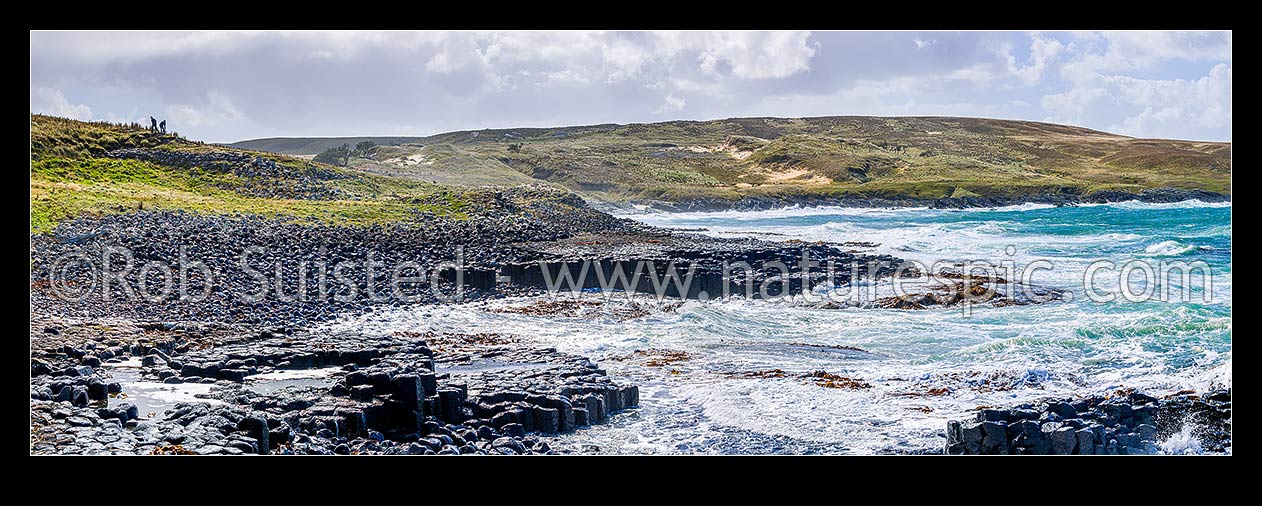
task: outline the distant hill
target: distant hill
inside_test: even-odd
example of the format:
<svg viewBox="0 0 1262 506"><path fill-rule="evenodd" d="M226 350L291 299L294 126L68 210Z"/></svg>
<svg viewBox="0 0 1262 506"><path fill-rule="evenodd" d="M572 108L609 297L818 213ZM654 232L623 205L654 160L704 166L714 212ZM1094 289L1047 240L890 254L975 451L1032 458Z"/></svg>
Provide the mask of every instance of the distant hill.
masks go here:
<svg viewBox="0 0 1262 506"><path fill-rule="evenodd" d="M300 155L314 154L329 146L371 140L383 146L369 157L353 159L351 166L370 172L456 185L501 184L547 181L608 201L647 200L678 202L700 199L736 201L746 197L789 196L828 198L880 198L1007 197L1046 193L1080 195L1106 190L1132 193L1151 188L1173 188L1230 194L1231 143L1132 138L1078 127L1036 122L974 118L841 116L806 118L746 118L641 124L459 131L424 137L287 138L242 141L229 146Z"/></svg>
<svg viewBox="0 0 1262 506"><path fill-rule="evenodd" d="M371 141L380 145L398 145L423 139L419 137L322 137L310 138L296 137L290 138L280 137L246 140L228 144L224 146L240 149L271 152L280 154L301 155L315 155L327 149L344 144L354 145L363 141Z"/></svg>
<svg viewBox="0 0 1262 506"><path fill-rule="evenodd" d="M505 201L522 210L537 206L545 211L594 213L563 189L538 187L524 191L502 192L497 188L448 187L417 178L391 177L328 165L285 155L206 144L130 125L83 121L31 114L30 229L32 233L50 232L61 222L80 217L145 210L178 210L211 214L253 214L295 221L362 225L433 220L436 215L462 219L476 215Z"/></svg>

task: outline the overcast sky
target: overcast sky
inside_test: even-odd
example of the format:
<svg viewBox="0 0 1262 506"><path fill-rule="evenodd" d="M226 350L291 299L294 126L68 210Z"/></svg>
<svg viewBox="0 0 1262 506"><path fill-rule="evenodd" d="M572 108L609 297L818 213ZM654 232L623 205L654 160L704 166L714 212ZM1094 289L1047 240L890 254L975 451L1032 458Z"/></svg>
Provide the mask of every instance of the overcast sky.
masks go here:
<svg viewBox="0 0 1262 506"><path fill-rule="evenodd" d="M1231 141L1231 32L1028 33L1024 32L85 32L31 32L31 111L83 119L133 121L155 116L189 138L219 142L274 136L426 135L445 131L483 128L641 122L750 116L939 115L1027 119L1073 124L1132 136Z"/></svg>

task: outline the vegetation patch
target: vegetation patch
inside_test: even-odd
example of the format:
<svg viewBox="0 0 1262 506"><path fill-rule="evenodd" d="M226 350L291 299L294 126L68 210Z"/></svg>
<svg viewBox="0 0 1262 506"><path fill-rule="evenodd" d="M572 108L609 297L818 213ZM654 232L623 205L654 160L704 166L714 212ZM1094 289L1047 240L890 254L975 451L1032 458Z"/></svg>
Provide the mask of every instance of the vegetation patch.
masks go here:
<svg viewBox="0 0 1262 506"><path fill-rule="evenodd" d="M175 210L211 214L251 214L286 220L353 225L405 222L437 215L460 220L479 210L475 204L498 194L494 187L448 187L417 179L374 174L276 154L251 152L187 141L174 134L160 134L136 126L85 122L32 114L32 149L30 171L30 233L49 232L63 221L79 217L144 210ZM363 142L351 151L370 155L379 148ZM250 160L250 164L238 167L231 160Z"/></svg>
<svg viewBox="0 0 1262 506"><path fill-rule="evenodd" d="M735 201L746 197L793 196L808 198L882 198L1007 197L1051 193L1082 195L1104 190L1131 192L1166 187L1230 193L1230 143L1137 139L1077 127L1024 121L931 117L820 117L816 118L754 118L537 129L511 129L456 132L415 139L391 147L396 160L421 154L424 165L377 166L380 173L453 184L472 184L489 179L504 181L545 181L612 201L643 199L679 202L702 199Z"/></svg>

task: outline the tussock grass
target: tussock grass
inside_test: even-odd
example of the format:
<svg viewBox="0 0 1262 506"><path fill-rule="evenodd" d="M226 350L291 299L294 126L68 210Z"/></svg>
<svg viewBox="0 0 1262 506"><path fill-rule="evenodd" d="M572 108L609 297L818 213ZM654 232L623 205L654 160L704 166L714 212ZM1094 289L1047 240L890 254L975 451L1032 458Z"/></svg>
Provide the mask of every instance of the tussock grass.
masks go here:
<svg viewBox="0 0 1262 506"><path fill-rule="evenodd" d="M128 147L196 151L232 149L187 141L175 135L160 135L134 126L84 122L32 114L32 152L30 172L30 233L50 232L58 223L72 218L144 210L177 210L213 214L252 214L290 220L348 224L386 223L422 219L420 212L460 219L478 211L477 201L495 192L495 188L452 188L410 178L391 177L315 164L317 168L337 172L341 177L318 182L337 191L337 198L310 200L259 197L244 191L249 180L231 172L197 167L172 167L144 161L103 157L107 151ZM313 165L309 161L273 154L262 155L298 172ZM280 184L289 182L272 178L262 182Z"/></svg>
<svg viewBox="0 0 1262 506"><path fill-rule="evenodd" d="M770 194L835 195L884 197L1013 196L1036 192L1063 192L1083 194L1106 189L1129 191L1168 187L1230 193L1231 144L1132 138L1076 127L1035 122L969 118L919 117L821 117L817 118L756 118L554 128L508 129L450 133L410 140L392 147L391 156L425 153L430 163L414 176L451 184L478 184L487 176L517 181L508 169L528 178L551 182L607 199L656 198L675 200L703 197L733 198ZM374 171L410 178L406 171L391 172L389 167L378 167Z"/></svg>

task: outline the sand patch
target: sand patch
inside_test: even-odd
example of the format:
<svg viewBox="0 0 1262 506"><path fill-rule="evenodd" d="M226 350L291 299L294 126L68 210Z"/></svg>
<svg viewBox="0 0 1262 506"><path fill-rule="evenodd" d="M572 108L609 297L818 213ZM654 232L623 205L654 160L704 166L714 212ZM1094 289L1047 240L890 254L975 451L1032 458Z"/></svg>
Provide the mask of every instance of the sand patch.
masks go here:
<svg viewBox="0 0 1262 506"><path fill-rule="evenodd" d="M814 185L826 185L834 183L832 179L821 175L814 175L810 170L804 169L798 169L776 170L763 166L762 169L768 173L764 184L783 184L788 183Z"/></svg>

